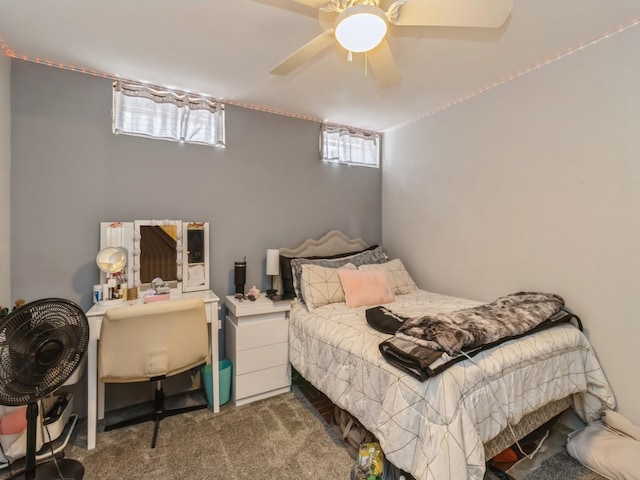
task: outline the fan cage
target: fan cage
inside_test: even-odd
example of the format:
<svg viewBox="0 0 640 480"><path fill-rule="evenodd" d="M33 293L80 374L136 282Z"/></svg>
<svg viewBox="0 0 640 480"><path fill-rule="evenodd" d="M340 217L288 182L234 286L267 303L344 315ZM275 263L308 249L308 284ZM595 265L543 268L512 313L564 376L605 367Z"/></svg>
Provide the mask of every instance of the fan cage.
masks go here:
<svg viewBox="0 0 640 480"><path fill-rule="evenodd" d="M4 319L0 324L0 404L12 406L23 405L36 401L49 395L59 388L75 371L81 363L88 349L89 335L89 326L85 315L78 305L68 300L55 298L50 298L32 302L21 307Z"/></svg>

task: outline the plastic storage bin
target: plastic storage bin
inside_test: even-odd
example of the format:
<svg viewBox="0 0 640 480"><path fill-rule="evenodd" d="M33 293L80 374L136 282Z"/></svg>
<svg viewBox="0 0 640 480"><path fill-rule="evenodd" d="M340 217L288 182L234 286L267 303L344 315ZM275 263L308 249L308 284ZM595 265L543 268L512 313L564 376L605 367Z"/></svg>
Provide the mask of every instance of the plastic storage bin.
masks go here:
<svg viewBox="0 0 640 480"><path fill-rule="evenodd" d="M219 374L219 402L221 406L229 401L231 388L232 364L230 361L226 359L218 362ZM211 408L213 405L212 372L212 367L210 363L201 368L201 373L208 404Z"/></svg>

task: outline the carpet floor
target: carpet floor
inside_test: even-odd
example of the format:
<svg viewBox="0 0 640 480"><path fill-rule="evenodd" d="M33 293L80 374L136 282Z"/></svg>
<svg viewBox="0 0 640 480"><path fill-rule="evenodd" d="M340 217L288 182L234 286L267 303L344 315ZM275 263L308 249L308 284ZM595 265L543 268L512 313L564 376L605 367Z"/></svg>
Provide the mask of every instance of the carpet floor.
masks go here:
<svg viewBox="0 0 640 480"><path fill-rule="evenodd" d="M219 414L213 416L209 410L200 410L162 419L156 449L150 449L153 427L151 422L107 432L98 431L97 449L86 451L86 420L80 419L65 450L65 457L80 461L85 467L85 480L159 479L222 480L251 480L261 478L284 480L319 479L328 480L348 480L354 463L322 410L313 405L298 388L294 387L293 392L237 407L230 404L223 405ZM505 479L520 480L599 480L603 478L582 466L567 455L560 443L549 442L545 455L538 454L535 464L521 465L502 476L495 476L488 472L485 480ZM107 413L109 423L137 415L150 406L144 405ZM205 402L196 394L187 399L172 400L180 405ZM8 477L11 472L5 469L0 472L0 479ZM23 462L18 461L12 471L17 472Z"/></svg>
<svg viewBox="0 0 640 480"><path fill-rule="evenodd" d="M65 450L65 457L79 460L85 467L84 480L156 479L169 480L197 479L218 480L271 478L285 480L318 479L348 479L353 462L343 447L329 432L329 428L310 406L292 394L285 394L238 407L227 404L222 406L219 414L214 415L208 410L200 410L166 418L161 421L156 449L150 449L153 427L150 422L108 432L98 431L96 450L86 451L86 423L80 420L70 443ZM109 423L113 421L109 412Z"/></svg>

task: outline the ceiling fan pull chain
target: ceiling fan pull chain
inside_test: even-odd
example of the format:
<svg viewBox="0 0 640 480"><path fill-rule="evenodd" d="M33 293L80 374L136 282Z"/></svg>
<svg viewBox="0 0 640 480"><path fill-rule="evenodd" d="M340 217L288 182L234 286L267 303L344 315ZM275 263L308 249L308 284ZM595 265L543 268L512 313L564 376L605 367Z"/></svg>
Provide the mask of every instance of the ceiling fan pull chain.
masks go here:
<svg viewBox="0 0 640 480"><path fill-rule="evenodd" d="M348 63L352 63L353 60L352 53L351 51L348 51L347 59Z"/></svg>
<svg viewBox="0 0 640 480"><path fill-rule="evenodd" d="M365 59L364 63L365 75L366 78L368 75L368 52L365 52Z"/></svg>

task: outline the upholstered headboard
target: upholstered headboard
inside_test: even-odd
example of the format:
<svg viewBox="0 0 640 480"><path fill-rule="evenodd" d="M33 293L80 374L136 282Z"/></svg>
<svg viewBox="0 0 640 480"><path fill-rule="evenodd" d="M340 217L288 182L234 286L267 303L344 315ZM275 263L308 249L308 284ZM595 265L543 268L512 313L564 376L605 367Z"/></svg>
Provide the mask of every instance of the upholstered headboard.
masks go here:
<svg viewBox="0 0 640 480"><path fill-rule="evenodd" d="M319 239L307 239L297 247L292 249L284 248L280 248L280 255L291 257L304 257L326 255L333 255L346 252L364 249L368 246L361 238L352 239L339 230L331 230Z"/></svg>
<svg viewBox="0 0 640 480"><path fill-rule="evenodd" d="M331 230L318 239L308 239L295 248L279 248L280 256L293 257L302 257L329 256L347 252L362 250L368 247L367 243L360 238L352 239L339 230ZM276 282L280 295L283 291L281 275L279 275Z"/></svg>

